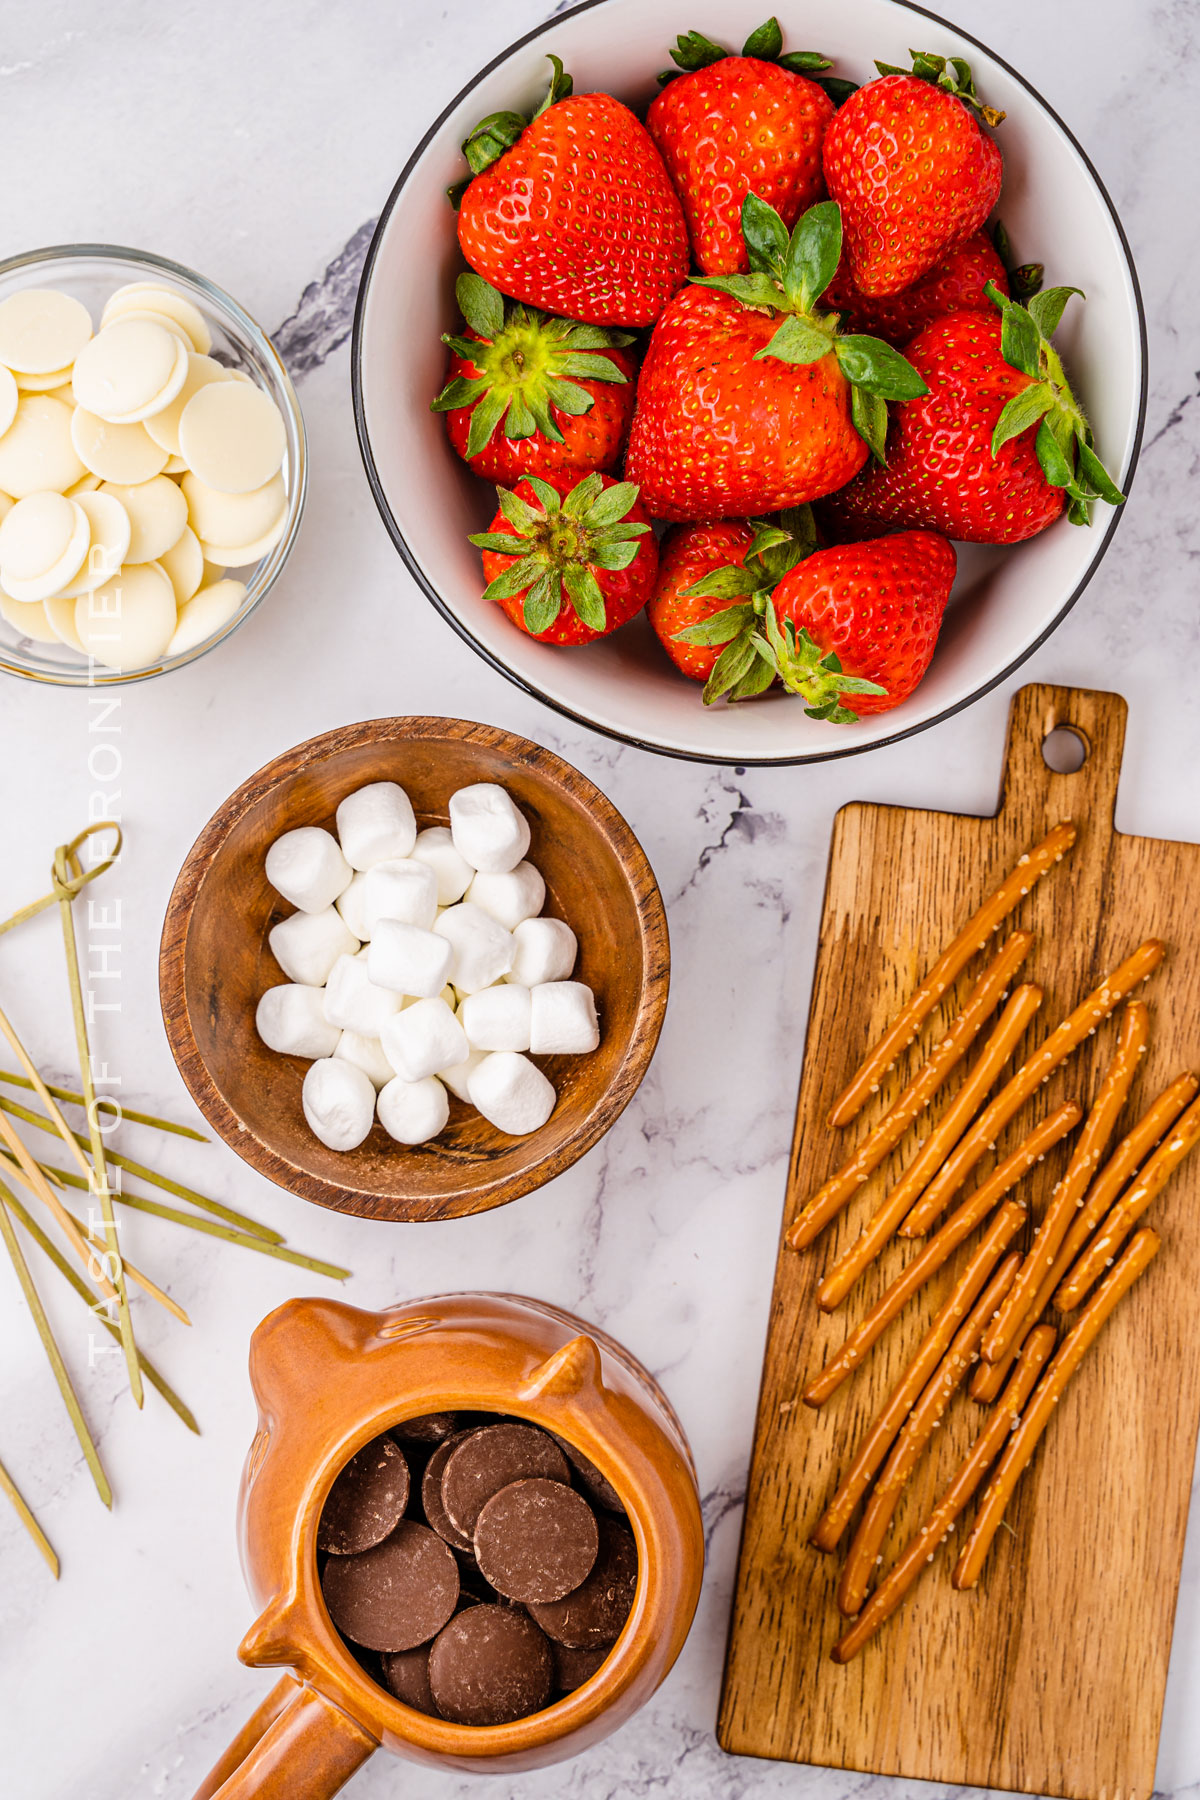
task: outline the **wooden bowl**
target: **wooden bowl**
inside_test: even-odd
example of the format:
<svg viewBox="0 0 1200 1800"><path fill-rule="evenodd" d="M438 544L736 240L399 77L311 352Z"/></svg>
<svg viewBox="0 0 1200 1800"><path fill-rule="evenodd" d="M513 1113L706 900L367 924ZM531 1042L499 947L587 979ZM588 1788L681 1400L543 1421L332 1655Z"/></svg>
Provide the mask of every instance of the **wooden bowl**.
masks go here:
<svg viewBox="0 0 1200 1800"><path fill-rule="evenodd" d="M670 984L665 911L652 869L628 825L595 785L550 751L498 728L450 719L418 717L368 721L321 735L279 756L240 787L209 821L186 859L168 903L160 953L160 998L169 1044L192 1096L210 1124L251 1166L286 1188L325 1206L374 1218L427 1222L487 1210L525 1194L568 1168L606 1133L635 1092L654 1054ZM301 1087L307 1061L271 1052L256 1035L254 1010L265 989L287 979L268 948L268 931L292 909L267 885L265 851L282 832L301 825L333 826L336 807L357 786L392 778L407 790L421 826L447 823L450 794L478 780L503 783L530 821L531 855L547 881L546 911L570 922L580 942L576 976L594 989L601 1020L601 1047L592 1055L538 1059L559 1093L549 1123L526 1138L507 1137L451 1096L449 1126L438 1139L413 1148L396 1144L377 1123L357 1151L334 1153L315 1139L302 1114Z"/></svg>

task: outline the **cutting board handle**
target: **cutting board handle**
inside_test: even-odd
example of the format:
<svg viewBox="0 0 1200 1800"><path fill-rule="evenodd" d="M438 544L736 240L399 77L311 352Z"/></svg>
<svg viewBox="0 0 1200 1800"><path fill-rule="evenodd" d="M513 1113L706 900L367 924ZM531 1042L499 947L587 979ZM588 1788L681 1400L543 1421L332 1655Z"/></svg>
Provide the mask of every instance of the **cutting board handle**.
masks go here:
<svg viewBox="0 0 1200 1800"><path fill-rule="evenodd" d="M1073 819L1083 834L1091 820L1108 831L1114 816L1127 720L1127 702L1117 694L1044 684L1029 684L1018 691L1012 701L1000 806L1005 822L1013 825L1019 838L1035 839L1060 820ZM1060 727L1068 728L1081 739L1087 753L1079 770L1060 774L1047 766L1042 747L1050 733Z"/></svg>

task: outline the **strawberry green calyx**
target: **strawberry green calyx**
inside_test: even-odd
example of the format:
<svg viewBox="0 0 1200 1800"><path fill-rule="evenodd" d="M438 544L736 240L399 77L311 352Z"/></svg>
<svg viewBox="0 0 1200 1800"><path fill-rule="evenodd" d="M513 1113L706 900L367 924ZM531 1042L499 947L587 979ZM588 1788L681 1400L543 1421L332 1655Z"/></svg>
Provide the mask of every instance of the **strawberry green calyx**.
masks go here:
<svg viewBox="0 0 1200 1800"><path fill-rule="evenodd" d="M838 313L817 311L817 303L833 279L842 253L841 209L835 201L819 202L802 215L790 235L777 211L751 191L742 202L742 225L751 273L690 278L698 284L723 291L743 305L784 315L772 339L757 355L796 364L812 364L833 353L852 390L852 422L878 462L886 465L887 400L915 400L928 392L926 383L901 353L879 339L863 334L840 334Z"/></svg>
<svg viewBox="0 0 1200 1800"><path fill-rule="evenodd" d="M1023 306L1007 298L989 281L984 291L1002 313L1001 353L1008 364L1033 378L1028 386L1007 403L996 422L991 446L994 457L1002 445L1036 423L1035 453L1043 473L1051 485L1064 489L1068 497L1067 515L1072 524L1089 525L1092 503L1097 497L1116 507L1125 500L1095 452L1092 429L1072 392L1060 358L1050 341L1070 298L1082 291L1071 287L1053 287L1036 294Z"/></svg>
<svg viewBox="0 0 1200 1800"><path fill-rule="evenodd" d="M808 700L806 715L835 723L855 722L857 714L840 703L843 695L857 693L883 695L887 690L875 683L842 674L842 665L834 652L823 655L809 633L786 618L781 626L773 600L775 585L817 547L811 509L806 506L779 514L778 522L755 520L755 536L742 564L718 568L685 591L684 597L726 599L732 604L674 635L679 641L702 646L724 645L702 693L704 704L710 705L726 694L731 702L761 694L777 677L788 690Z"/></svg>
<svg viewBox="0 0 1200 1800"><path fill-rule="evenodd" d="M832 60L822 53L813 51L784 52L782 31L777 19L773 16L749 35L738 55L774 63L792 72L804 75L816 81L838 106L857 89L856 84L822 73L832 67ZM661 72L657 78L660 87L665 86L682 74L693 72L736 54L696 30L678 35L675 48L669 52L676 68Z"/></svg>
<svg viewBox="0 0 1200 1800"><path fill-rule="evenodd" d="M947 58L933 53L910 51L913 66L909 69L879 61L875 65L881 76L896 75L910 75L934 85L976 110L989 126L995 127L1005 119L1006 114L983 103L978 95L969 63L958 57Z"/></svg>
<svg viewBox="0 0 1200 1800"><path fill-rule="evenodd" d="M548 56L554 70L546 96L531 116L511 111L499 112L488 116L476 126L461 146L471 174L445 191L456 211L471 179L485 170L516 143L528 125L555 103L570 96L573 91L573 78L565 72L561 59L552 54Z"/></svg>
<svg viewBox="0 0 1200 1800"><path fill-rule="evenodd" d="M990 229L991 240L1008 276L1012 298L1021 301L1026 301L1040 290L1044 283L1045 268L1043 263L1032 263L1018 264L1007 230L1000 219L995 219Z"/></svg>
<svg viewBox="0 0 1200 1800"><path fill-rule="evenodd" d="M547 315L521 303L509 302L477 273L465 271L456 282L456 298L475 339L444 333L441 341L480 371L478 377L456 376L431 403L431 410L442 412L473 406L466 451L468 458L478 456L502 424L504 437L516 441L540 433L552 443L565 441L551 409L574 417L588 413L595 397L577 383L583 378L626 385L627 375L605 351L631 344L634 334Z"/></svg>
<svg viewBox="0 0 1200 1800"><path fill-rule="evenodd" d="M590 630L602 633L606 628L605 600L593 569L620 570L629 567L638 551L637 540L651 529L648 524L626 520L639 495L638 485L624 481L605 487L599 472L581 479L564 498L542 478L530 474L522 477L542 505L539 511L509 489L497 488L498 503L511 531L474 533L468 540L477 548L518 557L486 586L482 598L499 601L526 591L522 612L526 630L535 637L553 626L566 603Z"/></svg>

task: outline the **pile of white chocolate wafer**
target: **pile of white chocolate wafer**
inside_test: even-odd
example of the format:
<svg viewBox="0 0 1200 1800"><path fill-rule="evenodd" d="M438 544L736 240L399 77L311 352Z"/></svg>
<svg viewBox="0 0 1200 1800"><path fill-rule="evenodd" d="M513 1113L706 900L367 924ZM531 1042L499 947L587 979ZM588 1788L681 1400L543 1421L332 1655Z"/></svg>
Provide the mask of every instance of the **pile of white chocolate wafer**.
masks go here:
<svg viewBox="0 0 1200 1800"><path fill-rule="evenodd" d="M865 1363L873 1347L930 1279L979 1228L984 1232L903 1373L862 1438L809 1541L828 1554L840 1546L862 1502L837 1589L838 1609L853 1622L832 1649L834 1661L849 1662L899 1606L991 1473L951 1579L957 1590L974 1587L1007 1507L1064 1390L1110 1314L1160 1249L1159 1234L1137 1222L1200 1137L1200 1081L1189 1071L1175 1078L1108 1153L1149 1037L1148 1007L1132 995L1162 963L1167 948L1156 938L1142 943L1067 1015L989 1100L1044 998L1037 984L1010 985L1035 944L1032 933L1017 929L997 950L947 1030L894 1102L839 1170L809 1198L786 1233L791 1248L808 1249L922 1117L998 1009L1002 1009L971 1067L883 1200L821 1281L817 1303L827 1313L840 1306L893 1238L930 1235L804 1390L804 1403L819 1408ZM1062 822L1027 853L954 938L829 1111L829 1126L840 1129L855 1119L964 970L1034 886L1074 846L1075 828ZM905 1486L967 1377L971 1397L989 1408L974 1444L920 1529L881 1575L887 1534ZM1004 1130L1055 1071L1124 1002L1115 1049L1089 1108L1068 1100L1033 1127L1016 1147L937 1224ZM1083 1124L1026 1253L1012 1247L1030 1215L1016 1189L1051 1148ZM1077 1314L1058 1344L1059 1315Z"/></svg>

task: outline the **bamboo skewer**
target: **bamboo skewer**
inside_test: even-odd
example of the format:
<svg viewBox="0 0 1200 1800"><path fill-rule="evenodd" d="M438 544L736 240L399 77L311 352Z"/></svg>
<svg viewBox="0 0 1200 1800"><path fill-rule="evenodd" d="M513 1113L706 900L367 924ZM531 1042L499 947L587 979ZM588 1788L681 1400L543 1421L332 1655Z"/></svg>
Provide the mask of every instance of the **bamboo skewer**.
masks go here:
<svg viewBox="0 0 1200 1800"><path fill-rule="evenodd" d="M104 1244L118 1298L118 1320L132 1397L139 1410L144 1406L144 1392L127 1290L126 1277L109 1181L104 1140L98 1116L72 906L73 894L66 884L83 870L66 845L55 850L54 881L60 896L59 909L77 1049L91 1152L90 1182L100 1205L104 1226ZM74 1135L57 1103L37 1073L35 1088L63 1137L74 1142ZM141 1276L138 1284L146 1288L148 1278ZM159 1289L164 1304L170 1304Z"/></svg>
<svg viewBox="0 0 1200 1800"><path fill-rule="evenodd" d="M111 1510L113 1497L111 1488L70 1378L4 1202L11 1198L9 1190L0 1182L0 1234L13 1265L71 1421L98 1492L105 1506Z"/></svg>
<svg viewBox="0 0 1200 1800"><path fill-rule="evenodd" d="M98 1308L96 1296L16 1196L10 1193L7 1197L6 1204L22 1226L83 1301L108 1333L119 1342L119 1328ZM139 1360L143 1375L190 1430L199 1436L199 1426L191 1411L161 1375L153 1363L139 1349Z"/></svg>
<svg viewBox="0 0 1200 1800"><path fill-rule="evenodd" d="M283 1234L227 1207L223 1204L159 1174L145 1165L114 1151L109 1151L107 1161L122 1171L187 1201L231 1223L238 1229L272 1243L283 1244ZM54 1134L54 1126L43 1116L13 1100L0 1095L0 1112L7 1113L40 1130ZM89 1181L82 1184L91 1187Z"/></svg>
<svg viewBox="0 0 1200 1800"><path fill-rule="evenodd" d="M7 1496L41 1554L48 1564L55 1578L59 1577L60 1567L58 1558L31 1510L23 1498L4 1465L0 1462L0 1488Z"/></svg>
<svg viewBox="0 0 1200 1800"><path fill-rule="evenodd" d="M92 837L106 831L114 831L116 841L109 855L91 868L70 879L67 884L73 898L85 886L103 874L113 865L121 851L123 837L120 827L114 820L104 820L87 826L66 846L68 857L73 857L83 843ZM7 919L0 922L0 936L47 910L59 900L57 888L19 910Z"/></svg>
<svg viewBox="0 0 1200 1800"><path fill-rule="evenodd" d="M102 1096L97 1102L98 1107L110 1106L118 1110L109 1116L119 1117L120 1121L145 1126L203 1143L211 1141L203 1134L192 1128L173 1121L126 1107L119 1101ZM84 1096L79 1092L46 1081L45 1089L57 1099L81 1107L86 1104ZM0 1068L0 1083L34 1090L34 1084L28 1077Z"/></svg>
<svg viewBox="0 0 1200 1800"><path fill-rule="evenodd" d="M175 1317L182 1324L190 1326L192 1322L185 1309L148 1276L127 1259L123 1259L123 1266L131 1280ZM77 1228L94 1247L105 1249L105 1240L102 1235L85 1224L68 1211L68 1217L72 1218Z"/></svg>
<svg viewBox="0 0 1200 1800"><path fill-rule="evenodd" d="M78 1256L90 1273L94 1258L90 1248L44 1175L7 1119L0 1115L0 1136L31 1190L46 1204ZM93 1277L102 1294L109 1300L116 1300L116 1289L101 1269Z"/></svg>

